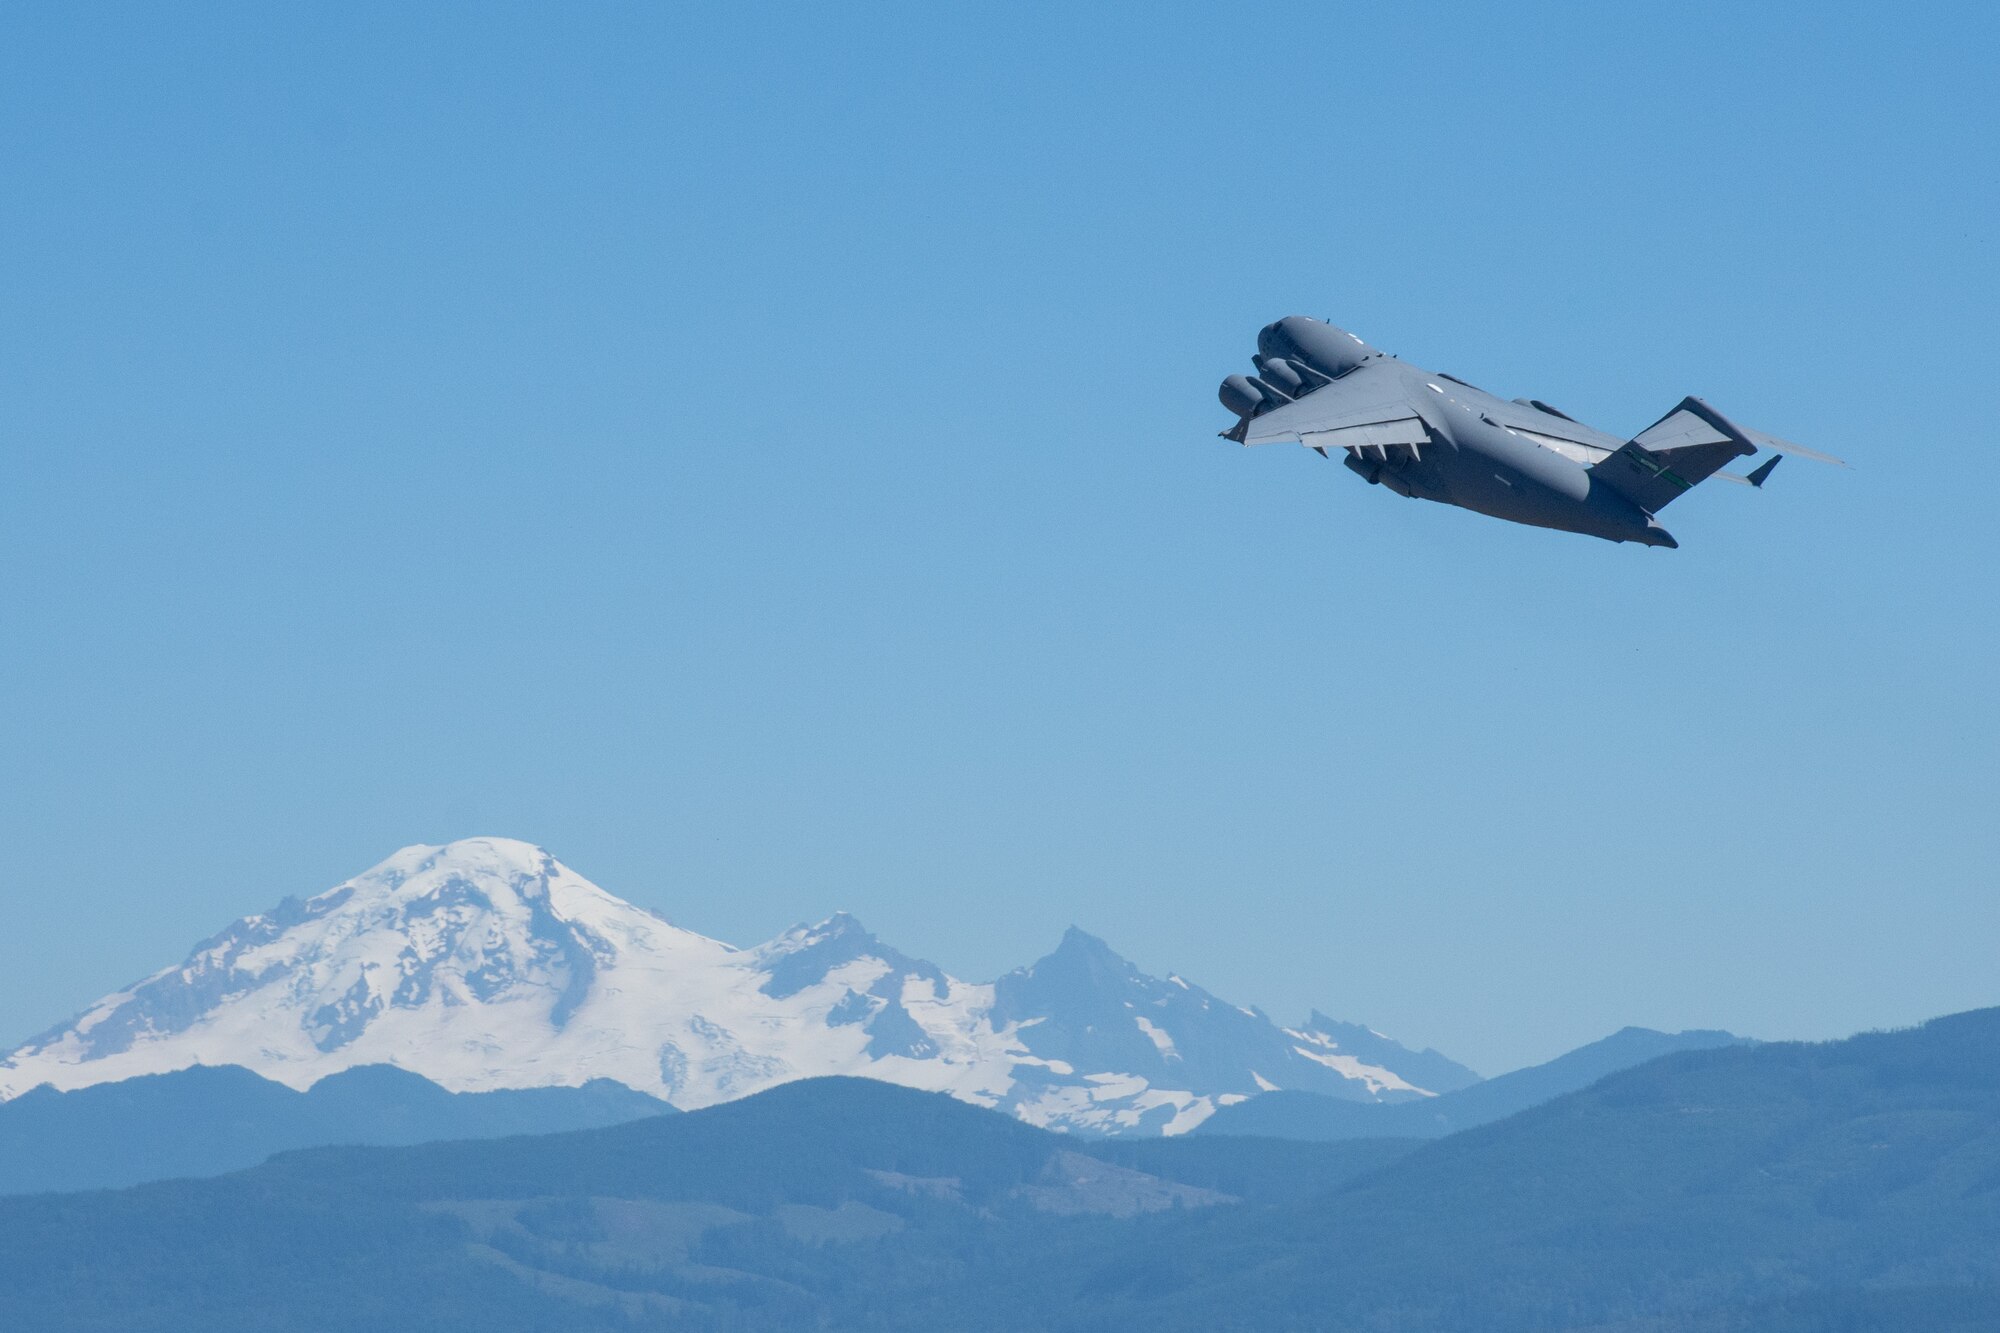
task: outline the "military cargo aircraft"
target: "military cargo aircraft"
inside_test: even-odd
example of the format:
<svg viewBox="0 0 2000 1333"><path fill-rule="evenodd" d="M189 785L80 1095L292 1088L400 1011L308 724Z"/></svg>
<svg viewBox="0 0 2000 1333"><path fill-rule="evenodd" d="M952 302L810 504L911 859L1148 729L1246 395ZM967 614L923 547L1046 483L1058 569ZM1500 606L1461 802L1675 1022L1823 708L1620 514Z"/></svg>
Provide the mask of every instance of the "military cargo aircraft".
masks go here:
<svg viewBox="0 0 2000 1333"><path fill-rule="evenodd" d="M1230 375L1219 387L1220 402L1240 419L1223 437L1247 445L1295 441L1326 458L1339 450L1352 471L1405 497L1433 500L1524 524L1673 549L1679 545L1656 518L1665 506L1711 475L1760 488L1785 453L1843 466L1840 460L1738 425L1692 396L1629 441L1589 427L1537 399L1502 400L1450 375L1429 372L1378 350L1350 333L1309 317L1289 316L1260 330L1254 376ZM1723 471L1724 464L1762 451L1773 455L1745 476Z"/></svg>

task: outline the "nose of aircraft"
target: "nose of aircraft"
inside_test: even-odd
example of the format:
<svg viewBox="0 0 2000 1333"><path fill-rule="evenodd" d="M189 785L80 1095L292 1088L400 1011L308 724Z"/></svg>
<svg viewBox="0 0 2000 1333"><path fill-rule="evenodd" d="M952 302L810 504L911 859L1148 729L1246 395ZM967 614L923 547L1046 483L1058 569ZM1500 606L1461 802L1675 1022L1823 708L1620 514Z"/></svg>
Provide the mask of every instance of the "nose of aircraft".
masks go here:
<svg viewBox="0 0 2000 1333"><path fill-rule="evenodd" d="M1261 329L1257 338L1258 352L1265 357L1287 357L1299 352L1299 333L1303 330L1316 326L1319 322L1303 316L1292 315L1268 324Z"/></svg>

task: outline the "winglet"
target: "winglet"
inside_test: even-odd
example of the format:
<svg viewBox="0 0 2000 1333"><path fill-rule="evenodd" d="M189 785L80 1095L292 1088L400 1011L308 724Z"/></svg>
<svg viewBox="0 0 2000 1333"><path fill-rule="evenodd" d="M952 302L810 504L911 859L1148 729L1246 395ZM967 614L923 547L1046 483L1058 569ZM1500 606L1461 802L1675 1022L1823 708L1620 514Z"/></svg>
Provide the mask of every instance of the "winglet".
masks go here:
<svg viewBox="0 0 2000 1333"><path fill-rule="evenodd" d="M1772 457L1748 474L1746 480L1754 487L1761 488L1772 472L1782 459L1783 455L1774 453Z"/></svg>

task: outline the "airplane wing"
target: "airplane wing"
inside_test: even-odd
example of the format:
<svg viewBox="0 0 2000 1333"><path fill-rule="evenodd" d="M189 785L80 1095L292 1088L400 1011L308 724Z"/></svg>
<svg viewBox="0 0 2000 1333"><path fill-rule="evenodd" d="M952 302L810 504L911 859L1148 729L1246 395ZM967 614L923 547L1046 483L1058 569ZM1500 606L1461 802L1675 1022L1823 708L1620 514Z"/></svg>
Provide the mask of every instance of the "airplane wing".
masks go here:
<svg viewBox="0 0 2000 1333"><path fill-rule="evenodd" d="M1409 397L1408 381L1400 366L1379 360L1367 363L1297 399L1247 421L1241 442L1250 445L1296 441L1314 449L1390 446L1420 446L1430 440L1417 409Z"/></svg>

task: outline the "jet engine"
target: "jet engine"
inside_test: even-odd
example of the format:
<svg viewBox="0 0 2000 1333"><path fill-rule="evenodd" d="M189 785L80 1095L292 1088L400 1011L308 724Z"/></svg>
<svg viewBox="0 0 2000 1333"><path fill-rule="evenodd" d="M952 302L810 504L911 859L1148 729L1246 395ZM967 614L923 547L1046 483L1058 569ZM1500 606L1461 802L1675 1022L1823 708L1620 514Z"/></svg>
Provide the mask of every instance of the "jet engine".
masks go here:
<svg viewBox="0 0 2000 1333"><path fill-rule="evenodd" d="M1306 379L1292 364L1282 358L1260 356L1253 358L1257 365L1261 379L1292 398L1297 398L1307 387Z"/></svg>
<svg viewBox="0 0 2000 1333"><path fill-rule="evenodd" d="M1379 459L1366 457L1364 451L1356 449L1349 452L1343 460L1346 466L1371 484L1380 484L1407 498L1412 498L1414 493L1409 482L1399 475L1398 471L1404 460L1392 464L1386 455Z"/></svg>
<svg viewBox="0 0 2000 1333"><path fill-rule="evenodd" d="M1226 409L1242 418L1249 418L1271 407L1262 391L1246 377L1240 374L1232 374L1222 381L1218 391L1219 400Z"/></svg>

